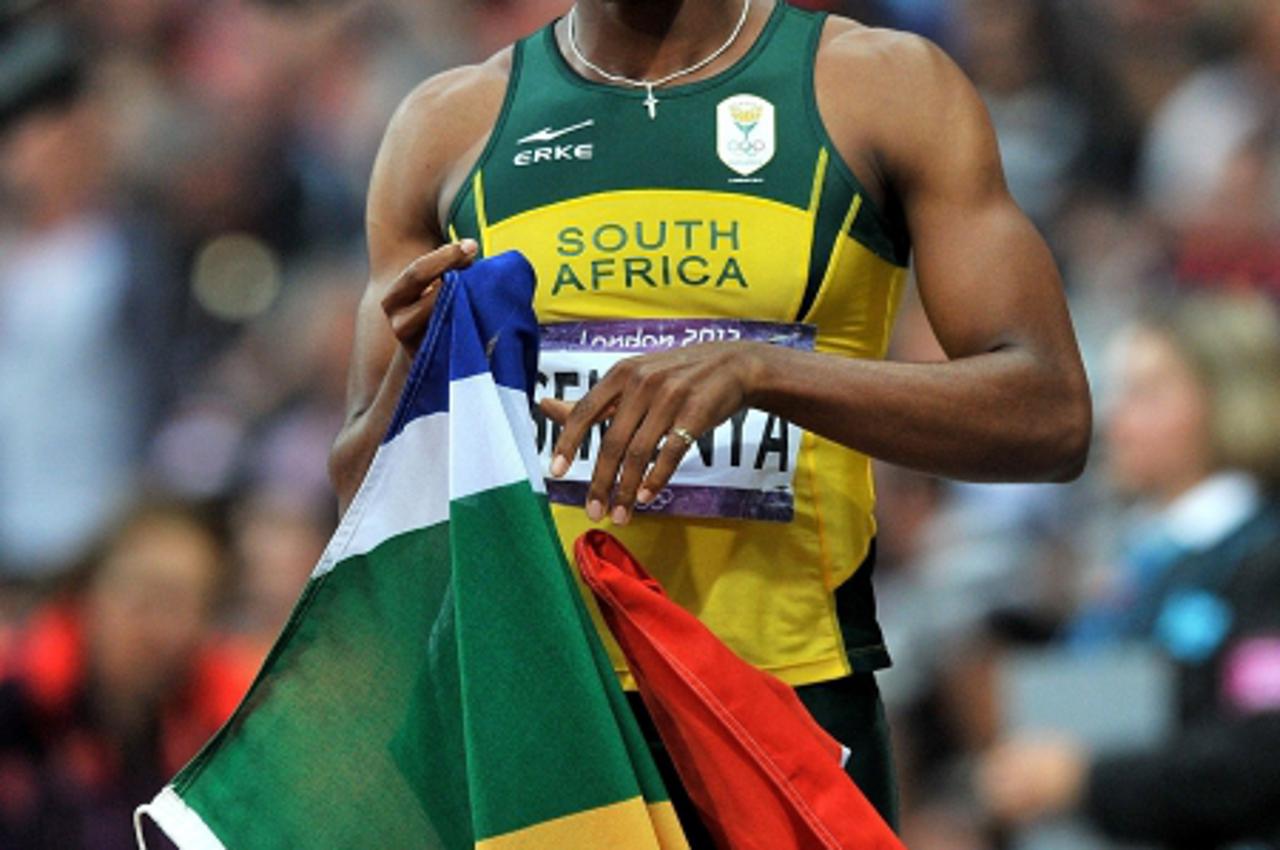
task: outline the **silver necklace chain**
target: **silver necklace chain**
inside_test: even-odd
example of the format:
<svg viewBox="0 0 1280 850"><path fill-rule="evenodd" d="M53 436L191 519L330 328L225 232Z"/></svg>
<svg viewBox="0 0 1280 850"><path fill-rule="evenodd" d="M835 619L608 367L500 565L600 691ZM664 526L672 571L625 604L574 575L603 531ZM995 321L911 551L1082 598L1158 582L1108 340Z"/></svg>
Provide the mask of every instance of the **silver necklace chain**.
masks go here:
<svg viewBox="0 0 1280 850"><path fill-rule="evenodd" d="M656 108L659 102L655 94L655 89L687 75L692 74L706 67L726 53L739 38L748 19L752 0L745 0L742 13L734 29L726 41L713 53L694 64L653 80L639 80L605 70L587 58L578 44L577 35L577 4L570 10L567 20L567 39L569 48L576 60L602 78L609 82L647 90L647 96L643 104L647 109L651 120L656 120Z"/></svg>

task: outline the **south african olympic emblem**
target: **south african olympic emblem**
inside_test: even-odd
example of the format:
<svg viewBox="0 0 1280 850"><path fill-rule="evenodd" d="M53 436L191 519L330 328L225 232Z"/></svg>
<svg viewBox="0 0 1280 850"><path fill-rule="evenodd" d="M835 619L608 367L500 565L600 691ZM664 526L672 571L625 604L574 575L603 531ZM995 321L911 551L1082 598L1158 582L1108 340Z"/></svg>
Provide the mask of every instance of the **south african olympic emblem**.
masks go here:
<svg viewBox="0 0 1280 850"><path fill-rule="evenodd" d="M717 152L721 160L734 171L743 176L749 176L769 163L774 156L776 144L775 107L768 101L752 94L738 94L721 101L717 109Z"/></svg>

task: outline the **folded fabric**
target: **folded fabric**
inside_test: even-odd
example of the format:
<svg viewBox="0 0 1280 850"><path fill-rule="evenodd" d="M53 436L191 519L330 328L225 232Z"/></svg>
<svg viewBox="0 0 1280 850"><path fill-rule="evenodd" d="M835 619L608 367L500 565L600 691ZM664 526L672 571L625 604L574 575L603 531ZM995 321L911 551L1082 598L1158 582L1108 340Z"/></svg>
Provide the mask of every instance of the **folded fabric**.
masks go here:
<svg viewBox="0 0 1280 850"><path fill-rule="evenodd" d="M579 570L598 601L603 617L625 654L641 694L689 794L721 850L903 850L901 842L843 769L845 757L855 758L817 724L788 685L740 659L693 616L671 601L615 537L595 529L578 539L574 550Z"/></svg>

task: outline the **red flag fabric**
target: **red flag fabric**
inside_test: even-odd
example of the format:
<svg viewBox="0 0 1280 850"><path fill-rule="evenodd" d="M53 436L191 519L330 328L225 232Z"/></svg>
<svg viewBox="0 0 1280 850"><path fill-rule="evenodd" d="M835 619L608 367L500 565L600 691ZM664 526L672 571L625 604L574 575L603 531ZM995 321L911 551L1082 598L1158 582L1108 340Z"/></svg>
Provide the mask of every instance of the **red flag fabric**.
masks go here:
<svg viewBox="0 0 1280 850"><path fill-rule="evenodd" d="M615 537L595 529L575 541L577 566L599 603L602 614L626 656L640 692L690 795L720 850L906 850L901 842L841 767L848 752L815 722L790 686L740 659L693 616L675 604Z"/></svg>

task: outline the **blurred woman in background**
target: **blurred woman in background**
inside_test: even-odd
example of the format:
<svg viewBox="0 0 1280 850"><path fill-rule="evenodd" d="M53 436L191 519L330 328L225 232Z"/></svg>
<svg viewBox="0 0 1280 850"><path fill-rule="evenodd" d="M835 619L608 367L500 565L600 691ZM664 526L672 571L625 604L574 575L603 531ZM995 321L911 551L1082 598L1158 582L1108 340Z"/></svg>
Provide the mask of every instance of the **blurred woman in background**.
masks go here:
<svg viewBox="0 0 1280 850"><path fill-rule="evenodd" d="M1073 740L1014 740L993 748L979 772L979 791L996 819L1017 825L1078 807L1108 834L1116 838L1198 850L1249 840L1280 840L1280 627L1280 323L1271 304L1261 298L1216 296L1187 299L1137 321L1123 342L1116 398L1107 429L1109 471L1118 489L1136 499L1148 515L1134 524L1122 570L1104 598L1087 607L1070 635L1077 646L1129 640L1149 642L1172 661L1177 671L1177 731L1158 749L1092 756Z"/></svg>
<svg viewBox="0 0 1280 850"><path fill-rule="evenodd" d="M0 847L110 850L134 847L131 812L186 762L230 714L250 683L257 662L213 647L210 641L226 577L226 559L221 540L200 514L184 504L151 503L139 507L116 528L70 591L38 611L18 634L0 636Z"/></svg>

